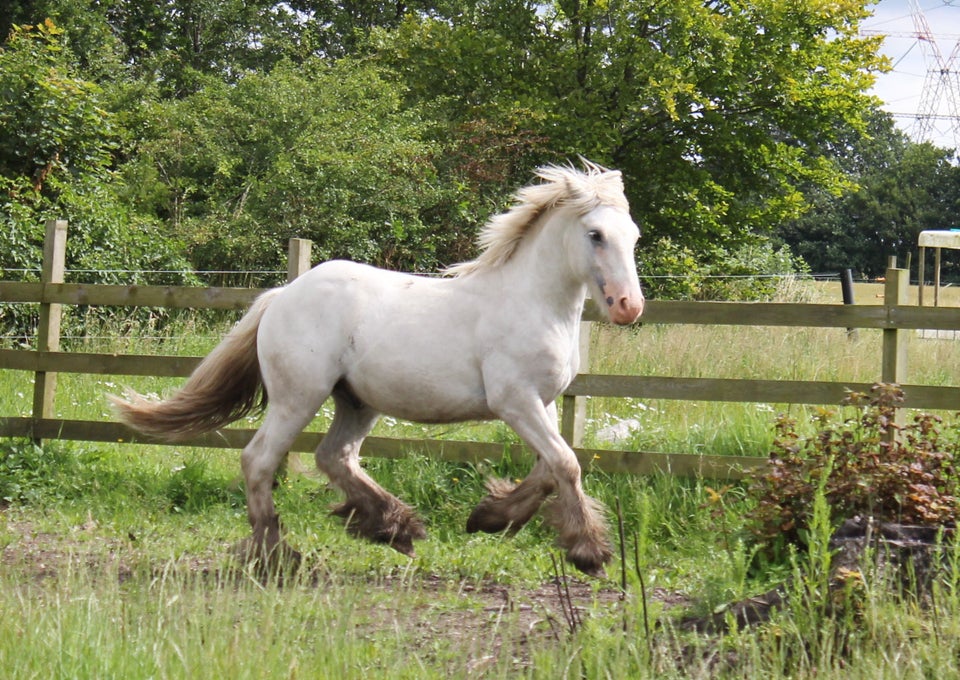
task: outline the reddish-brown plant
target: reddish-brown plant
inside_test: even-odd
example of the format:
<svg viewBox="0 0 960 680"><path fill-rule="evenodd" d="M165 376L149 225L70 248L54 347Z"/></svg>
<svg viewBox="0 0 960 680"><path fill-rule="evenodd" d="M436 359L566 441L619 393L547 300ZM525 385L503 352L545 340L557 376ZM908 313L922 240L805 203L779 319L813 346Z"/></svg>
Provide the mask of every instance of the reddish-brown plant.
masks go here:
<svg viewBox="0 0 960 680"><path fill-rule="evenodd" d="M842 403L842 413L852 413L836 425L836 412L824 409L815 416L820 431L810 438L797 434L795 420L781 415L776 422L776 438L768 463L751 476L750 489L757 505L749 512L748 528L760 540L773 550L791 544L805 544L815 496L822 487L834 524L855 516L870 516L880 521L929 526L954 526L957 520L960 485L955 458L960 441L957 425L945 429L941 416L920 412L907 424L897 425L896 412L905 399L898 384L874 384L870 394L850 392Z"/></svg>

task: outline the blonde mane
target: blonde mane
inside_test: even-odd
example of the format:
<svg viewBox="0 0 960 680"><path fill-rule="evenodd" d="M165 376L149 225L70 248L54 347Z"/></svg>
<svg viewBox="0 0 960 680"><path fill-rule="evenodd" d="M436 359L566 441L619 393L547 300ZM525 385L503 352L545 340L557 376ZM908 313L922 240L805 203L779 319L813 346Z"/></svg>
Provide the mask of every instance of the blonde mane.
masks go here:
<svg viewBox="0 0 960 680"><path fill-rule="evenodd" d="M537 169L534 175L543 181L518 190L514 197L514 205L509 210L490 219L477 237L481 252L477 259L448 267L444 273L450 276L462 276L478 270L501 265L510 259L533 223L546 211L556 207L569 207L579 214L584 214L602 205L607 205L628 210L620 172L607 169L581 158L584 166L583 171L570 166L547 165Z"/></svg>

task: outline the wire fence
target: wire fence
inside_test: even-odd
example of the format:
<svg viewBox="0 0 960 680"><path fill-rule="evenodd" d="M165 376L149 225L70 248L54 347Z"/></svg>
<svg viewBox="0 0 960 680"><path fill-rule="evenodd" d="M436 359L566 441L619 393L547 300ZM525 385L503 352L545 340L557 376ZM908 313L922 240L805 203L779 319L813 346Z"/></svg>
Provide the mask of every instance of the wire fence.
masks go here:
<svg viewBox="0 0 960 680"><path fill-rule="evenodd" d="M65 269L66 275L75 277L81 275L96 275L125 276L133 278L149 275L180 276L184 277L193 276L203 278L216 276L257 277L274 277L286 275L285 270L184 270L162 269ZM840 280L841 272L836 272L800 273L749 273L725 274L721 273L673 274L654 274L644 273L640 276L645 279L657 280L719 279L724 280L754 279L793 280L802 281L806 280L819 281ZM13 280L40 275L40 268L0 268L0 280ZM426 272L417 274L427 276L443 276L442 272ZM863 278L854 280L863 283L875 281L869 278ZM18 275L11 278L10 274Z"/></svg>
<svg viewBox="0 0 960 680"><path fill-rule="evenodd" d="M91 278L119 281L131 280L146 285L151 277L167 277L190 278L200 286L220 285L226 284L244 288L267 288L282 284L286 271L267 269L235 270L116 269L78 269L66 269L65 278L82 283ZM731 281L771 281L791 283L840 281L841 272L819 272L815 273L642 274L641 279L651 282L696 280ZM73 322L65 324L61 338L69 343L108 341L117 337L116 325L92 322L98 317L81 308L73 308L66 312ZM4 323L4 315L26 313L21 311L29 303L5 303L0 300L0 346L31 346L36 340L36 328L24 323L14 324ZM149 318L137 324L137 337L149 341L162 342L177 334L177 330L150 332L153 326L163 327L163 323L151 324ZM0 281L35 280L40 276L40 268L0 268ZM220 337L220 333L211 328L210 334L198 333L194 337L211 340ZM229 278L227 282L213 283L218 278ZM423 274L429 276L443 276L442 272ZM166 318L170 316L169 311L158 312ZM856 282L869 283L871 279L860 279ZM217 318L228 318L222 311Z"/></svg>

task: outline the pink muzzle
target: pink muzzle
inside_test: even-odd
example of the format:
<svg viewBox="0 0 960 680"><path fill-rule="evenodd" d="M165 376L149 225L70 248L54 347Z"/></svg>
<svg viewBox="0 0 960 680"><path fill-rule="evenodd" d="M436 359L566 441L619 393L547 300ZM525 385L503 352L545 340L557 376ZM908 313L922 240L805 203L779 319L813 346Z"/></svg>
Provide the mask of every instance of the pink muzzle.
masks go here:
<svg viewBox="0 0 960 680"><path fill-rule="evenodd" d="M628 325L634 323L642 314L644 306L644 297L638 288L637 290L628 292L620 291L612 295L607 295L606 300L608 311L608 316L611 322L618 325Z"/></svg>

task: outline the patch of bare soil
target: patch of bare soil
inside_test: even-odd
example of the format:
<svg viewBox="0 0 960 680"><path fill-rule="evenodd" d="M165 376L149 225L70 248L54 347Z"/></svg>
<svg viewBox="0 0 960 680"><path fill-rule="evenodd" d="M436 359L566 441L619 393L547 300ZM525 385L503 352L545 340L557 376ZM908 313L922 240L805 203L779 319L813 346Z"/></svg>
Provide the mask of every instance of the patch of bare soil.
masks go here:
<svg viewBox="0 0 960 680"><path fill-rule="evenodd" d="M66 570L81 567L92 569L101 569L110 563L117 564L120 575L129 575L129 568L121 564L119 555L125 547L117 541L110 541L96 534L96 523L92 520L72 528L69 535L48 533L37 530L34 525L26 521L6 520L6 536L15 538L4 545L0 557L0 564L4 567L15 567L26 577L40 580L57 576Z"/></svg>
<svg viewBox="0 0 960 680"><path fill-rule="evenodd" d="M419 653L428 657L433 646L438 643L459 650L463 666L470 674L478 674L504 661L517 668L527 667L531 662L532 649L564 639L569 633L569 608L573 607L576 616L586 619L591 611L614 609L621 605L619 592L608 590L595 591L589 584L572 581L559 591L556 583L547 583L535 589L523 589L489 582L478 586L455 584L438 577L429 577L414 585L429 597L413 610L380 610L374 615L372 626L379 628L401 626L412 636ZM437 597L433 603L429 602L430 590L435 590ZM388 581L377 584L378 588L391 588ZM399 587L410 588L412 584L407 583Z"/></svg>
<svg viewBox="0 0 960 680"><path fill-rule="evenodd" d="M459 583L436 576L421 577L414 583L402 578L381 580L368 587L380 589L418 589L423 596L421 605L414 608L379 609L372 614L371 630L402 628L412 635L420 653L428 657L429 651L438 641L460 650L463 665L450 672L462 671L465 666L470 678L487 670L505 662L517 670L531 667L533 650L568 640L570 635L593 616L602 616L616 626L625 609L637 606L633 595L624 598L620 590L569 577L554 579L535 588L527 588L490 582L474 585ZM662 603L665 608L690 605L691 601L683 594L654 589L647 597ZM633 630L630 635L643 635L642 631ZM461 600L455 604L448 604L457 598Z"/></svg>

